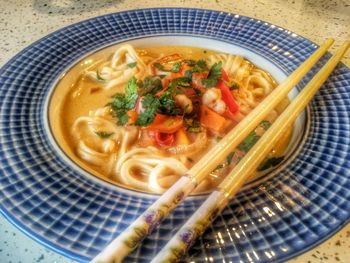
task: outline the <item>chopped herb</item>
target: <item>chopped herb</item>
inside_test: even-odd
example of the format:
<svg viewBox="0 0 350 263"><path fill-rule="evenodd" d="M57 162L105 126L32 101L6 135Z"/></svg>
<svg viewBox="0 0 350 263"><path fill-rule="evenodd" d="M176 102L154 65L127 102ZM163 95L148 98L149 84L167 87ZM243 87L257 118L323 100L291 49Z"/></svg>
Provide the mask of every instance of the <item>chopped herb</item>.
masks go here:
<svg viewBox="0 0 350 263"><path fill-rule="evenodd" d="M108 138L115 133L112 132L112 133L105 132L103 131L100 132L95 132L95 134L99 136L99 137L104 139Z"/></svg>
<svg viewBox="0 0 350 263"><path fill-rule="evenodd" d="M139 80L137 83L137 85L139 88L139 92L141 96L148 94L155 94L163 88L162 85L160 78L151 76L146 76L143 81Z"/></svg>
<svg viewBox="0 0 350 263"><path fill-rule="evenodd" d="M255 131L252 131L245 139L245 140L238 145L238 149L246 153L250 150L259 139L260 137L261 136L257 135ZM265 130L267 130L271 125L269 121L264 120L258 125L261 127Z"/></svg>
<svg viewBox="0 0 350 263"><path fill-rule="evenodd" d="M165 71L165 69L163 65L157 62L152 65L159 70L164 71Z"/></svg>
<svg viewBox="0 0 350 263"><path fill-rule="evenodd" d="M192 79L193 72L190 70L186 70L188 71L185 71L184 77L190 80Z"/></svg>
<svg viewBox="0 0 350 263"><path fill-rule="evenodd" d="M133 108L134 108L136 101L138 97L136 81L136 80L135 76L133 78L129 80L125 89L125 94L119 93L115 94L113 97L113 101L109 104L111 107L118 121L117 122L118 125L125 125L127 122L129 118L127 114L127 111Z"/></svg>
<svg viewBox="0 0 350 263"><path fill-rule="evenodd" d="M195 92L197 96L202 96L202 91L198 89L194 89Z"/></svg>
<svg viewBox="0 0 350 263"><path fill-rule="evenodd" d="M99 71L100 70L96 70L96 79L101 82L105 82L107 80L103 78L102 78Z"/></svg>
<svg viewBox="0 0 350 263"><path fill-rule="evenodd" d="M192 72L198 72L200 73L208 70L208 68L207 64L205 60L201 59L200 61L199 59L196 63L196 64L192 70L194 71Z"/></svg>
<svg viewBox="0 0 350 263"><path fill-rule="evenodd" d="M195 60L187 59L189 60L184 60L184 64L185 62L188 66L193 67L196 65L196 61Z"/></svg>
<svg viewBox="0 0 350 263"><path fill-rule="evenodd" d="M161 79L162 79L166 77L168 75L162 74L161 74L157 76Z"/></svg>
<svg viewBox="0 0 350 263"><path fill-rule="evenodd" d="M178 77L180 78L176 78L171 81L169 85L170 88L178 87L182 87L187 88L191 87L191 79L186 77Z"/></svg>
<svg viewBox="0 0 350 263"><path fill-rule="evenodd" d="M135 124L141 126L146 126L150 124L154 121L155 116L160 105L160 103L159 99L151 94L146 94L142 99L141 103L144 109L145 107L145 111L139 114Z"/></svg>
<svg viewBox="0 0 350 263"><path fill-rule="evenodd" d="M169 71L174 73L178 73L181 69L181 62L174 63L171 68L167 68L163 65L157 62L153 64L154 67L161 71L165 71L169 72Z"/></svg>
<svg viewBox="0 0 350 263"><path fill-rule="evenodd" d="M193 133L198 133L202 131L201 127L188 127L187 131Z"/></svg>
<svg viewBox="0 0 350 263"><path fill-rule="evenodd" d="M255 143L259 140L260 136L257 135L255 131L253 131L238 145L238 149L246 153L252 148Z"/></svg>
<svg viewBox="0 0 350 263"><path fill-rule="evenodd" d="M231 81L229 82L225 82L226 86L228 86L230 90L236 90L240 89L240 85L236 82L235 81Z"/></svg>
<svg viewBox="0 0 350 263"><path fill-rule="evenodd" d="M282 162L284 158L284 156L280 157L274 157L266 159L261 163L257 170L260 171L262 171L273 167L276 166Z"/></svg>
<svg viewBox="0 0 350 263"><path fill-rule="evenodd" d="M215 172L225 167L225 165L224 164L220 164L212 171Z"/></svg>
<svg viewBox="0 0 350 263"><path fill-rule="evenodd" d="M183 111L177 104L174 97L178 92L179 91L175 88L169 88L169 89L165 91L162 95L159 100L160 103L159 110L162 114L171 115L179 115L183 113Z"/></svg>
<svg viewBox="0 0 350 263"><path fill-rule="evenodd" d="M202 83L206 88L210 88L216 86L218 82L218 79L221 78L221 73L222 63L221 61L218 63L216 63L210 68L208 76L206 79L202 79Z"/></svg>
<svg viewBox="0 0 350 263"><path fill-rule="evenodd" d="M187 128L185 129L189 132L194 133L198 133L202 131L202 129L198 120L194 118L184 118L184 122L185 122Z"/></svg>
<svg viewBox="0 0 350 263"><path fill-rule="evenodd" d="M178 62L174 64L171 70L171 72L176 73L178 73L180 71L181 67L181 63L179 62Z"/></svg>
<svg viewBox="0 0 350 263"><path fill-rule="evenodd" d="M227 163L228 165L231 164L233 158L235 154L235 152L231 152L226 158Z"/></svg>
<svg viewBox="0 0 350 263"><path fill-rule="evenodd" d="M266 130L271 126L271 123L269 121L263 120L259 125Z"/></svg>
<svg viewBox="0 0 350 263"><path fill-rule="evenodd" d="M138 62L131 62L133 63L129 63L126 65L130 68L132 68L136 67L137 63Z"/></svg>

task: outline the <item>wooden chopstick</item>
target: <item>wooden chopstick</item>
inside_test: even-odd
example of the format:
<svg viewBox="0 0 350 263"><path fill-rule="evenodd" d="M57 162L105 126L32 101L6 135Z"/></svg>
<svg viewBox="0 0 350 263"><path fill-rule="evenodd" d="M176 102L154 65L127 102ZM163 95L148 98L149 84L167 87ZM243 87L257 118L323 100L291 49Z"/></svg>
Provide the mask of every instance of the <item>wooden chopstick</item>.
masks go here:
<svg viewBox="0 0 350 263"><path fill-rule="evenodd" d="M214 170L217 165L222 162L227 155L237 147L240 142L244 140L247 135L266 117L268 113L276 107L282 99L286 97L291 89L299 82L312 67L325 53L333 43L334 39L328 39L299 67L284 81L276 88L254 109L240 122L196 164L170 188L154 203L142 214L124 231L118 236L100 253L91 261L96 263L119 262L138 246L142 241L153 229L157 225L178 205L185 199L206 176L210 171Z"/></svg>
<svg viewBox="0 0 350 263"><path fill-rule="evenodd" d="M290 104L246 155L235 167L219 186L217 190L212 193L201 206L182 227L151 262L153 263L166 262L177 262L184 255L196 238L200 236L227 204L230 198L236 194L252 172L256 170L259 165L272 149L277 141L295 120L307 105L344 55L350 45L350 41L346 41L336 53L316 75L312 79L308 84Z"/></svg>

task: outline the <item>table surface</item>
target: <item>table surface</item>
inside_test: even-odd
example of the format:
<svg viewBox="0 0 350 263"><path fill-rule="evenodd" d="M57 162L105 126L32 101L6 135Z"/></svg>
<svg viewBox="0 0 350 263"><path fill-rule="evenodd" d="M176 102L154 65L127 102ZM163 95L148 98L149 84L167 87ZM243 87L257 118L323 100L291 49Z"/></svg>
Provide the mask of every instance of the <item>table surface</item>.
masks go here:
<svg viewBox="0 0 350 263"><path fill-rule="evenodd" d="M131 9L155 7L191 7L212 9L240 14L263 20L286 28L319 44L326 38L333 36L337 41L331 51L335 50L344 40L350 38L350 0L344 0L259 0L238 0L234 1L226 0L172 0L170 5L168 0L148 0L144 1L120 0L51 0L47 1L41 0L22 0L0 1L0 66L18 52L34 41L60 28L85 19L109 13ZM13 226L4 218L0 215L0 262L6 263L15 262L72 262L72 261L49 250L34 241ZM332 237L320 245L305 253L291 260L290 263L303 262L349 262L350 256L350 223ZM350 63L350 51L343 60L349 67Z"/></svg>

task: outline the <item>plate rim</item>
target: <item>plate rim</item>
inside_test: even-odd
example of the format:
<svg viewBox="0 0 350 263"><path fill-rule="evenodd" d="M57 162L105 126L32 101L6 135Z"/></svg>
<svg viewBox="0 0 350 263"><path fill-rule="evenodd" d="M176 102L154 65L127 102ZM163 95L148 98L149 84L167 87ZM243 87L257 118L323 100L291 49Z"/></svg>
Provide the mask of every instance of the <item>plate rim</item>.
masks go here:
<svg viewBox="0 0 350 263"><path fill-rule="evenodd" d="M58 32L65 30L73 25L77 26L97 18L112 16L116 14L123 14L131 12L139 12L145 10L182 10L205 11L225 14L238 15L245 18L253 20L254 22L259 21L287 30L293 33L294 32L285 28L263 20L252 17L241 15L237 13L227 12L213 9L197 8L173 7L157 7L153 8L130 9L112 12L88 18L59 28L52 32L41 37L19 51L2 65L0 69L0 75L20 56L26 53L30 49L42 41L47 39ZM0 205L0 213L13 225L23 233L42 245L68 258L81 262L81 260L84 256L75 257L75 254L59 245L59 247L47 239L38 235L19 221L1 204ZM306 248L298 250L293 253L285 254L286 257L282 256L275 262L281 262L295 257L312 249L329 238L334 235L347 224L350 222L350 217L345 220L329 233ZM317 47L320 46L302 35L297 34L298 37ZM341 62L339 64L343 66L348 70L350 70L348 66L345 63ZM97 49L103 48L102 46ZM159 35L165 35L164 33ZM276 64L280 66L277 62ZM0 172L2 174L1 169Z"/></svg>

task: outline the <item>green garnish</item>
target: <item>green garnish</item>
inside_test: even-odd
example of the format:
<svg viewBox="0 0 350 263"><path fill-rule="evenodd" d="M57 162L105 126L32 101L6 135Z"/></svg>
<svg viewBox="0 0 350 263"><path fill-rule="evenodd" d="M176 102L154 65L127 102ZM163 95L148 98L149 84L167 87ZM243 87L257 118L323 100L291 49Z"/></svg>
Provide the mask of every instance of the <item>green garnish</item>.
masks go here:
<svg viewBox="0 0 350 263"><path fill-rule="evenodd" d="M259 124L263 129L268 130L266 129L270 128L271 124L269 121L265 120L264 120Z"/></svg>
<svg viewBox="0 0 350 263"><path fill-rule="evenodd" d="M179 90L175 88L169 88L163 93L159 100L160 104L159 110L162 114L169 115L179 115L183 113L183 111L177 104L175 100L174 96L179 93Z"/></svg>
<svg viewBox="0 0 350 263"><path fill-rule="evenodd" d="M202 60L198 60L194 66L195 67L191 70L194 72L197 72L202 73L200 72L207 71L208 69L208 68L207 64L205 60L201 59Z"/></svg>
<svg viewBox="0 0 350 263"><path fill-rule="evenodd" d="M186 130L189 132L194 133L198 133L202 131L202 129L198 120L197 119L193 117L193 118L188 117L183 119L185 120L184 121L186 126Z"/></svg>
<svg viewBox="0 0 350 263"><path fill-rule="evenodd" d="M135 107L135 104L138 97L136 81L136 80L135 76L133 78L129 80L125 89L125 94L121 93L118 93L113 96L113 101L109 104L113 110L114 114L117 118L117 124L121 126L126 124L127 123L129 118L127 114L127 111Z"/></svg>
<svg viewBox="0 0 350 263"><path fill-rule="evenodd" d="M142 107L146 110L138 115L138 119L136 120L135 125L144 126L146 126L150 124L154 121L155 116L160 105L160 103L159 99L151 94L146 94L142 99L141 104L142 102Z"/></svg>
<svg viewBox="0 0 350 263"><path fill-rule="evenodd" d="M240 85L236 82L235 81L231 81L229 82L225 82L226 86L228 86L230 90L236 90L240 89Z"/></svg>
<svg viewBox="0 0 350 263"><path fill-rule="evenodd" d="M141 80L140 79L137 83L138 88L139 86L139 91L140 95L152 94L156 94L158 91L162 90L162 83L160 79L161 78L156 77L149 76L145 77L143 81Z"/></svg>
<svg viewBox="0 0 350 263"><path fill-rule="evenodd" d="M228 165L231 164L233 158L236 153L235 152L231 152L226 158L226 160Z"/></svg>
<svg viewBox="0 0 350 263"><path fill-rule="evenodd" d="M184 64L185 62L188 66L193 67L195 66L197 62L196 61L191 59L186 59L188 60L184 60Z"/></svg>
<svg viewBox="0 0 350 263"><path fill-rule="evenodd" d="M174 79L170 82L169 87L170 88L182 87L187 88L191 87L191 78L185 77L179 77Z"/></svg>
<svg viewBox="0 0 350 263"><path fill-rule="evenodd" d="M99 137L104 139L108 138L115 133L112 133L114 132L110 133L102 131L99 132L95 132L95 134L99 136Z"/></svg>
<svg viewBox="0 0 350 263"><path fill-rule="evenodd" d="M216 86L218 82L218 79L221 78L222 74L221 73L222 63L221 61L218 63L214 63L214 65L210 68L208 76L206 79L203 79L201 80L203 85L207 88L210 88Z"/></svg>
<svg viewBox="0 0 350 263"><path fill-rule="evenodd" d="M178 73L180 71L181 67L181 63L179 62L178 62L174 64L171 70L171 72L176 73Z"/></svg>
<svg viewBox="0 0 350 263"><path fill-rule="evenodd" d="M138 62L131 62L133 63L129 63L126 65L130 68L132 68L136 67L137 63Z"/></svg>
<svg viewBox="0 0 350 263"><path fill-rule="evenodd" d="M261 163L257 170L260 171L262 171L273 167L276 166L282 162L284 158L284 156L280 157L274 157L266 159Z"/></svg>
<svg viewBox="0 0 350 263"><path fill-rule="evenodd" d="M184 77L185 77L190 80L192 79L193 72L190 70L186 70L188 71L185 71Z"/></svg>
<svg viewBox="0 0 350 263"><path fill-rule="evenodd" d="M253 131L245 138L243 142L242 142L238 145L238 149L246 153L252 148L255 143L259 140L260 136L257 135L255 131Z"/></svg>
<svg viewBox="0 0 350 263"><path fill-rule="evenodd" d="M242 142L238 145L238 149L246 153L253 147L255 143L259 140L261 136L257 135L255 131L252 131L244 140L243 142ZM271 126L270 122L269 122L265 120L258 125L261 127L265 130L266 130Z"/></svg>
<svg viewBox="0 0 350 263"><path fill-rule="evenodd" d="M159 70L164 71L166 71L163 65L157 62L152 65Z"/></svg>
<svg viewBox="0 0 350 263"><path fill-rule="evenodd" d="M105 79L101 77L99 70L96 70L96 77L97 81L103 82L107 81Z"/></svg>

